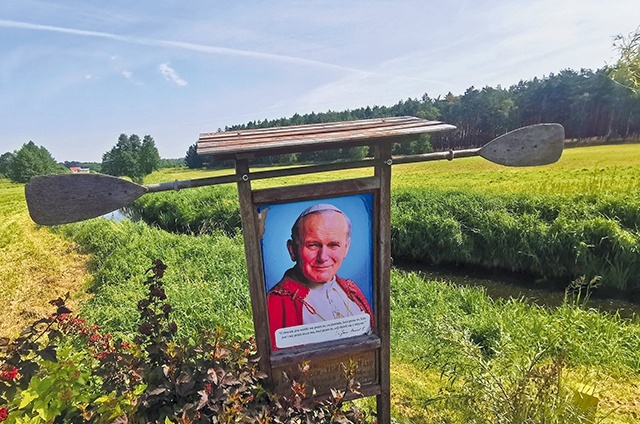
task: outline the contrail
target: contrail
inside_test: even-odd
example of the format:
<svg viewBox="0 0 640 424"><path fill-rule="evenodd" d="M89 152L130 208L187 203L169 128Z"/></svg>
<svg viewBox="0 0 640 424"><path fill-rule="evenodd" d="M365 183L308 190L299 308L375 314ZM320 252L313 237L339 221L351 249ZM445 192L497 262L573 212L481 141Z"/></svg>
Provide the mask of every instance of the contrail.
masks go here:
<svg viewBox="0 0 640 424"><path fill-rule="evenodd" d="M55 32L90 37L109 39L126 43L188 50L202 53L249 57L259 59L309 66L317 66L337 70L347 71L373 75L373 73L353 68L346 67L319 61L291 56L266 53L254 51L198 44L168 40L160 40L126 36L104 32L85 30L63 27L29 23L25 22L6 20L0 20L0 27Z"/></svg>
<svg viewBox="0 0 640 424"><path fill-rule="evenodd" d="M63 27L0 19L0 27L53 32L98 38L109 39L125 43L160 47L186 50L208 54L218 54L232 56L238 56L270 61L288 63L300 66L309 66L348 72L358 74L364 77L374 76L404 79L421 82L432 82L441 83L440 81L405 75L391 74L361 70L356 68L342 66L320 61L291 56L267 53L262 52L199 44L170 40L161 40L127 36L103 32Z"/></svg>

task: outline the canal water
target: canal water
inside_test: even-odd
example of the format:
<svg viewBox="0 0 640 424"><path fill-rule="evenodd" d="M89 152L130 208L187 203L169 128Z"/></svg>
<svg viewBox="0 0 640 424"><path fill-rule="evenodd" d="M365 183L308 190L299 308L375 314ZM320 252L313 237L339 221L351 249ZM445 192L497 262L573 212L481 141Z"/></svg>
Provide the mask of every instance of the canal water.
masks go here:
<svg viewBox="0 0 640 424"><path fill-rule="evenodd" d="M108 219L116 222L120 222L129 217L128 212L124 209L118 209L102 216L102 218Z"/></svg>
<svg viewBox="0 0 640 424"><path fill-rule="evenodd" d="M500 299L521 298L538 305L548 307L558 307L564 302L565 294L564 289L554 289L541 287L542 283L538 283L530 277L524 277L498 274L484 271L444 268L428 267L409 265L398 265L398 269L420 273L426 279L449 281L461 286L472 287L480 287L484 288L488 296L495 300ZM640 316L640 303L630 301L626 299L600 296L596 289L585 306L606 313L614 314L618 313L620 317L628 319Z"/></svg>

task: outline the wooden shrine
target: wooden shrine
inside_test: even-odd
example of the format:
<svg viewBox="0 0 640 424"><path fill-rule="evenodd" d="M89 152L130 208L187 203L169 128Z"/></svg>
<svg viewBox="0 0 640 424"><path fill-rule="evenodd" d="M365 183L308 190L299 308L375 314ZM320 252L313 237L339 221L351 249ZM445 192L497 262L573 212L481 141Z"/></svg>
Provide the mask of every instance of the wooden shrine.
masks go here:
<svg viewBox="0 0 640 424"><path fill-rule="evenodd" d="M343 387L342 364L353 361L357 364L356 379L361 385L361 393L365 396L377 396L378 421L382 423L390 423L390 378L389 317L391 256L390 211L391 154L393 143L411 140L425 134L456 129L452 125L410 117L391 118L283 127L232 132L205 133L200 135L197 147L198 155L210 155L218 159L233 159L235 165L255 330L261 369L267 373L276 390L288 387L285 375L295 375L302 361L310 361L311 373L306 383L319 395L328 394L330 389ZM340 321L313 326L300 325L283 334L293 340L294 347L276 348L270 336L266 268L263 236L267 234L265 227L277 206L300 204L299 210L310 202L348 202L354 196L358 204L362 198L369 203L370 219L364 221L361 216L352 217L355 238L355 221L366 223L360 233L364 239L370 229L371 258L368 262L371 286L368 290L372 305L373 325L365 334L359 334L360 326L365 319ZM259 156L344 148L368 145L374 153L373 158L358 161L304 166L251 173L250 160ZM305 174L366 167L373 168L373 176L369 177L263 189L252 189L253 179ZM340 338L345 331L354 331L355 337ZM281 254L286 259L287 253L283 244ZM287 218L289 222L295 220L295 213Z"/></svg>

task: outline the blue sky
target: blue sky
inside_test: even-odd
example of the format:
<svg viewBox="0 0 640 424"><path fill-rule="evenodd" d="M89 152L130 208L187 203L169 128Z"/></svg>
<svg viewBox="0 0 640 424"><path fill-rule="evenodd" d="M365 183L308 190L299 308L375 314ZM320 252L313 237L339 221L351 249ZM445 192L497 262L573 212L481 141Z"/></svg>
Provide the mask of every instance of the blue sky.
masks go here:
<svg viewBox="0 0 640 424"><path fill-rule="evenodd" d="M100 161L102 154L114 146L120 133L152 134L163 158L181 158L202 132L212 132L224 126L307 113L396 104L400 99L463 93L467 87L504 86L565 69L600 68L614 59L613 36L633 32L640 24L640 0L420 1L416 0L318 1L189 1L0 0L0 153L16 150L30 140L47 148L57 160Z"/></svg>

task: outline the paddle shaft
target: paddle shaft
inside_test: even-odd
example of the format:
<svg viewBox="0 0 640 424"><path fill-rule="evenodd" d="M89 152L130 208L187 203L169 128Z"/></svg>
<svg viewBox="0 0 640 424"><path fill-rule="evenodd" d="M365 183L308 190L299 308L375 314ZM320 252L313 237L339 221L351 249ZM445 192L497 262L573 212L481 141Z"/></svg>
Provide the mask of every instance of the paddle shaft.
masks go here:
<svg viewBox="0 0 640 424"><path fill-rule="evenodd" d="M25 192L30 214L34 221L43 225L55 225L79 221L100 216L127 205L147 193L157 192L246 181L361 168L373 167L379 164L379 159L366 158L362 160L313 165L297 166L264 171L251 172L247 169L235 174L189 180L168 182L143 186L115 177L99 174L68 174L36 176L26 185ZM533 166L549 164L558 160L562 154L564 139L564 130L560 124L539 124L512 131L496 138L481 148L393 157L382 159L386 165L403 164L468 157L477 155L495 163L508 166Z"/></svg>
<svg viewBox="0 0 640 424"><path fill-rule="evenodd" d="M374 159L359 160L361 161L340 162L327 164L285 168L274 170L254 172L240 176L236 175L228 175L188 180L176 180L172 182L144 185L148 193L167 191L173 190L178 191L182 189L216 185L228 183L234 183L240 180L253 180L274 178L325 172L348 169L355 169L375 166ZM428 161L445 160L452 160L456 158L476 156L479 154L480 148L474 149L467 149L455 151L441 152L394 157L390 159L389 165L394 164L403 164Z"/></svg>

